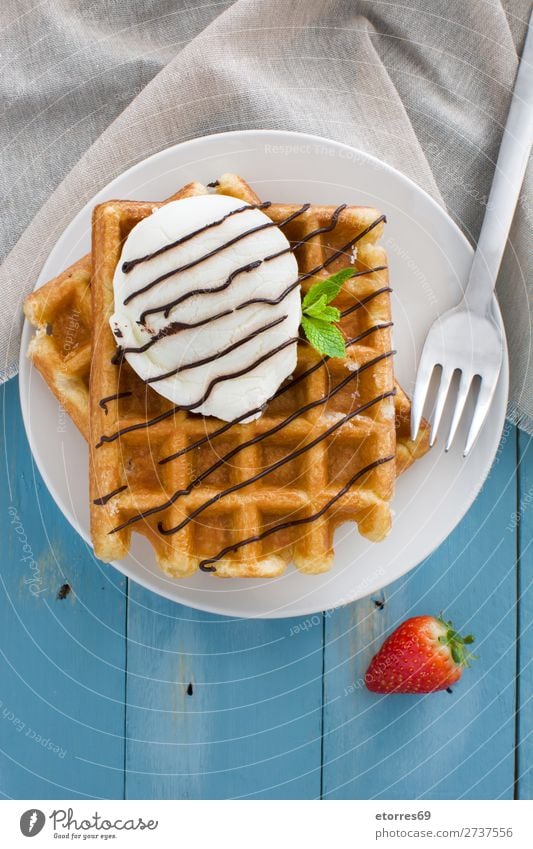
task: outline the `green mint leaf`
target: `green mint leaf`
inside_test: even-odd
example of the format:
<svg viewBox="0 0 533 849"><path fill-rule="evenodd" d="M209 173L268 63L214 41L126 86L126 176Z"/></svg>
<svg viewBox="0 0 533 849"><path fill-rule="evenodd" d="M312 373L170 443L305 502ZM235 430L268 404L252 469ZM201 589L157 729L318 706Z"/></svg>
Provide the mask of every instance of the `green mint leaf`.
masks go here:
<svg viewBox="0 0 533 849"><path fill-rule="evenodd" d="M340 320L341 316L340 310L338 308L330 306L326 306L319 315L314 316L312 312L313 317L329 322L337 322ZM306 316L311 313L306 312Z"/></svg>
<svg viewBox="0 0 533 849"><path fill-rule="evenodd" d="M339 321L341 316L340 311L335 307L327 306L325 296L322 296L319 300L304 310L304 315L328 321Z"/></svg>
<svg viewBox="0 0 533 849"><path fill-rule="evenodd" d="M314 305L304 312L304 315L310 317L330 322L338 322L341 316L340 311L335 307L325 306L321 309Z"/></svg>
<svg viewBox="0 0 533 849"><path fill-rule="evenodd" d="M315 317L320 318L323 310L327 308L327 298L325 294L322 294L319 298L309 305L305 306L302 303L302 310L304 314Z"/></svg>
<svg viewBox="0 0 533 849"><path fill-rule="evenodd" d="M345 341L339 329L334 325L320 319L315 318L311 318L304 316L302 319L302 326L305 336L313 347L321 354L331 357L345 357Z"/></svg>
<svg viewBox="0 0 533 849"><path fill-rule="evenodd" d="M325 295L326 303L330 303L339 293L344 283L356 273L356 269L352 267L348 267L340 270L326 279L319 282L312 286L304 297L301 308L305 311Z"/></svg>

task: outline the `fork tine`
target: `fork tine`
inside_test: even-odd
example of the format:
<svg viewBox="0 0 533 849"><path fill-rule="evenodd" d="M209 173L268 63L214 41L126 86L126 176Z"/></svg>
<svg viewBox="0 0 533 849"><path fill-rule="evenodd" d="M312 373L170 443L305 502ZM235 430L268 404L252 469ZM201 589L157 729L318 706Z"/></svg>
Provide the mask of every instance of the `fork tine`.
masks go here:
<svg viewBox="0 0 533 849"><path fill-rule="evenodd" d="M445 448L447 452L452 445L459 422L461 418L472 381L472 374L462 372L457 395L456 403Z"/></svg>
<svg viewBox="0 0 533 849"><path fill-rule="evenodd" d="M411 439L416 439L422 417L425 402L429 386L435 365L429 358L424 350L423 351L417 373L415 388L411 408Z"/></svg>
<svg viewBox="0 0 533 849"><path fill-rule="evenodd" d="M436 438L445 404L449 391L451 381L454 373L454 369L443 369L440 382L431 429L430 441L429 443L431 448L434 445Z"/></svg>
<svg viewBox="0 0 533 849"><path fill-rule="evenodd" d="M489 379L483 377L480 386L475 408L467 438L463 456L466 457L470 451L484 422L492 401L497 386L498 372Z"/></svg>

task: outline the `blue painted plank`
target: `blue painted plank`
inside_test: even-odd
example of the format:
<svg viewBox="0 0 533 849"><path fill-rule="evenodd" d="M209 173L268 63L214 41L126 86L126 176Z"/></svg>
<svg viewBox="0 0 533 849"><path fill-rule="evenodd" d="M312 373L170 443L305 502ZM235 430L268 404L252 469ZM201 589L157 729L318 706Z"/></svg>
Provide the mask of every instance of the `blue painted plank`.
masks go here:
<svg viewBox="0 0 533 849"><path fill-rule="evenodd" d="M261 798L316 798L320 792L322 677L322 615L306 620L248 621L217 617L172 604L130 583L128 639L126 797L131 798L176 798L199 799L246 797Z"/></svg>
<svg viewBox="0 0 533 849"><path fill-rule="evenodd" d="M371 597L326 617L323 797L327 798L429 798L512 798L514 778L516 587L516 532L510 519L516 508L515 430L509 428L488 480L468 515L438 551L423 564L384 591L382 611ZM365 689L362 678L370 660L386 635L410 615L442 612L454 620L456 627L476 634L479 659L449 694L445 692L424 696L375 696Z"/></svg>
<svg viewBox="0 0 533 849"><path fill-rule="evenodd" d="M12 798L123 798L125 651L125 580L114 570L95 561L91 553L54 504L32 462L20 416L17 381L13 380L2 389L5 441L2 457L0 524L4 550L0 584L0 792ZM65 598L58 598L58 591L67 584L70 590ZM110 762L117 768L112 772L107 768ZM106 769L98 765L105 759Z"/></svg>
<svg viewBox="0 0 533 849"><path fill-rule="evenodd" d="M519 644L518 667L519 672L518 685L517 748L517 773L516 794L519 799L533 799L533 438L521 432L518 443L519 477L518 505L515 519L518 523L519 561L518 586L520 603L518 628Z"/></svg>

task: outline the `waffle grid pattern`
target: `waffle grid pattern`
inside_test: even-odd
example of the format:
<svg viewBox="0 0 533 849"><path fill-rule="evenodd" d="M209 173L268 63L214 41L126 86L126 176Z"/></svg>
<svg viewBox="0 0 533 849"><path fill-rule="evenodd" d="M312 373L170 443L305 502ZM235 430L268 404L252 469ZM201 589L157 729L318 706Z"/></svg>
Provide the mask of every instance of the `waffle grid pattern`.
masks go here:
<svg viewBox="0 0 533 849"><path fill-rule="evenodd" d="M112 279L124 239L134 224L151 211L150 205L113 201L96 208L93 223L93 310L95 315L91 388L91 501L99 500L120 487L127 486L105 505L92 505L92 528L96 554L106 560L122 557L129 549L132 529L147 535L154 547L161 567L175 577L193 573L201 561L226 547L275 524L313 514L342 488L349 476L372 461L395 454L394 407L391 396L376 402L350 420L342 419L362 406L393 390L392 357L385 357L358 374L358 367L390 351L390 328L377 329L349 349L346 360L330 360L271 403L259 420L239 426L162 466L158 460L183 450L220 426L220 422L178 411L138 379L126 363L119 368L110 364L116 345L106 323L113 307ZM362 534L378 541L388 532L395 467L392 461L370 471L319 520L298 528L289 528L227 556L216 564L216 575L239 577L280 575L291 558L300 570L313 573L330 568L332 557L332 537L335 526L347 520L356 521ZM329 226L334 207L311 207L283 229L296 251L300 274L304 276L329 260L380 216L374 209L349 207L341 212L334 230L309 238L310 233ZM380 222L357 245L357 261L351 251L343 251L332 263L303 282L303 289L352 261L360 271L386 266L385 253L376 243L382 229ZM387 290L347 316L341 325L348 339L390 321L390 298ZM195 478L236 446L267 433L303 406L321 399L352 372L353 378L327 402L313 407L267 438L241 450L195 487ZM386 267L376 273L362 274L347 285L336 303L343 310L388 284ZM255 204L259 200L241 180L231 176L220 179L216 190ZM318 355L303 341L298 347L297 375L317 363ZM266 212L277 223L286 220L300 205L273 204ZM171 505L113 533L119 525L170 500L177 491L186 491ZM103 397L126 391L132 394L111 404L107 417L97 402ZM135 427L96 449L100 436ZM147 429L142 423L165 413L170 415ZM188 517L208 502L213 503L190 522ZM297 460L285 461L294 450L302 451ZM307 448L330 428L331 435ZM186 187L188 194L207 189ZM281 460L279 468L262 475ZM183 524L178 533L167 533Z"/></svg>
<svg viewBox="0 0 533 849"><path fill-rule="evenodd" d="M30 343L28 355L65 411L69 414L85 438L89 440L89 376L92 345L93 316L90 289L92 270L92 254L88 254L30 295L25 302L24 309L27 319L38 329ZM211 419L189 416L189 421L195 425L188 431L181 431L170 424L168 439L161 442L161 453L168 455L183 449L189 454L190 466L175 464L167 488L186 488L190 480L218 460L231 449L233 443L222 435L209 444L205 435L222 428ZM242 516L243 534L248 537L258 529L253 525L259 514L265 526L271 527L283 509L285 515L296 516L298 507L305 513L304 494L307 488L316 493L325 477L323 460L328 450L324 441L314 457L322 457L322 464L315 469L315 463L307 463L304 479L299 479L295 502L272 505L268 498L260 504L264 492L253 501L246 489L248 513ZM396 454L395 473L400 474L428 450L428 425L424 421L416 442L409 440L410 400L397 384L394 402L396 437ZM280 457L274 446L265 441L262 445L248 448L228 463L224 471L215 473L210 482L219 486L237 483L257 472L258 466L278 461ZM116 527L121 513L134 513L160 503L163 490L160 478L163 468L152 457L143 474L148 478L144 498L139 493L134 504L118 509L112 498L106 505ZM329 427L335 418L335 412L318 408L290 426L285 435L292 437L295 446L299 446L309 430L308 441L316 436L313 426L323 412ZM308 380L307 390L302 386L294 400L304 405L307 397L331 388L336 376L331 362ZM217 185L217 190L241 198L244 202L257 203L259 199L243 181L236 177L228 176ZM120 385L122 391L137 391L137 416L143 412L145 390L139 395L139 382L125 364L121 370ZM136 453L146 451L148 434L149 458L152 435L148 430L144 435L138 431L131 435L132 456L125 458L125 470L131 472ZM274 558L264 558L254 574L278 574L288 556L288 551L277 551ZM281 397L271 407L269 425L283 420L295 409ZM308 270L322 262L324 239L316 238L307 248ZM337 466L345 464L346 459L339 449L344 443L345 425L335 433L330 457L336 457ZM310 364L316 364L314 353L300 345L298 374ZM323 546L326 535L316 522L304 528L310 547L316 534ZM291 547L290 533L271 536L269 552L286 544ZM150 412L161 413L170 406L154 393L149 404ZM207 191L204 186L192 184L169 199ZM188 559L187 551L182 549L181 570L196 568L196 561ZM363 291L374 292L375 288L359 278L357 282L358 297L363 298ZM348 334L371 324L362 320L345 327ZM167 520L178 522L183 516L175 506ZM289 467L279 469L280 480L290 480ZM147 214L160 203L143 204L142 214ZM243 562L249 563L252 550L247 547L242 553ZM193 451L186 450L202 437L206 441ZM237 561L229 561L228 574L235 574ZM327 567L331 557L330 552L323 555L322 568ZM317 229L320 222L309 217L309 229ZM199 537L208 532L206 521L199 526ZM195 544L193 526L189 526L190 545ZM225 564L218 563L217 574L225 574ZM338 523L344 520L337 511L344 502L334 508ZM149 536L152 532L145 522L140 528ZM116 402L107 404L109 420ZM205 481L201 502L209 496ZM363 361L364 351L358 349L357 360ZM298 242L299 230L288 237ZM281 219L286 207L276 207ZM113 491L110 487L100 496L105 498ZM261 422L264 430L265 419L255 423L254 433ZM232 506L229 499L225 505L229 515ZM157 543L163 538L156 532L153 539ZM365 247L370 261L371 246ZM166 570L176 574L173 564ZM345 266L347 257L343 257L341 264ZM337 369L344 378L345 370ZM240 505L244 500L237 494ZM141 209L136 206L135 217Z"/></svg>

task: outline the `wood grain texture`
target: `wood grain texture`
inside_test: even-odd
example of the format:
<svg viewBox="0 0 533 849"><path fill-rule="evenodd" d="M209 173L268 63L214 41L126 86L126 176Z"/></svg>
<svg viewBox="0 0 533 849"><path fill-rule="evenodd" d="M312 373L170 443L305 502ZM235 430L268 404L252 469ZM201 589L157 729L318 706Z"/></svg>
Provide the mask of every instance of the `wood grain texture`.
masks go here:
<svg viewBox="0 0 533 849"><path fill-rule="evenodd" d="M1 613L0 618L0 791L12 798L48 798L121 797L123 793L125 650L125 580L118 572L97 562L79 536L70 527L50 497L32 461L20 415L16 380L3 386L4 438L0 516L1 532L5 547L0 580ZM106 752L106 760L121 770L111 774L98 766L100 752Z"/></svg>
<svg viewBox="0 0 533 849"><path fill-rule="evenodd" d="M191 610L164 600L130 583L128 618L128 660L126 790L128 798L314 798L320 795L320 772L322 681L322 615L316 616L307 628L302 620L259 621L227 619Z"/></svg>
<svg viewBox="0 0 533 849"><path fill-rule="evenodd" d="M326 618L323 794L325 798L512 798L514 774L515 650L516 608L516 530L506 530L516 505L515 434L511 429L503 442L489 478L471 510L445 543L421 566L387 588L376 600L385 603L381 610L369 597ZM379 697L368 692L361 683L368 663L386 635L408 616L442 612L462 631L471 631L477 636L476 647L479 659L452 691L420 697L404 696Z"/></svg>
<svg viewBox="0 0 533 849"><path fill-rule="evenodd" d="M158 598L98 562L61 515L33 467L20 418L16 381L4 386L4 476L0 520L5 549L0 582L0 794L16 798L236 798L511 798L532 798L532 633L531 544L533 525L532 443L508 425L491 474L467 518L428 561L380 594L336 611L297 620L261 621L230 620L201 613ZM362 674L384 635L409 614L442 611L477 636L478 661L452 691L422 698L373 696L362 687ZM22 560L25 543L31 548L31 560ZM521 554L520 568L515 567L518 547ZM522 456L517 477L517 452Z"/></svg>
<svg viewBox="0 0 533 849"><path fill-rule="evenodd" d="M517 454L519 485L516 519L518 531L518 570L517 583L519 599L519 614L517 626L518 648L518 702L517 725L516 796L520 799L533 799L533 438L521 433L518 440L518 450Z"/></svg>

